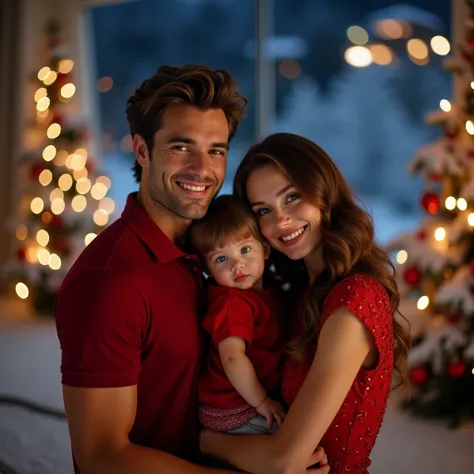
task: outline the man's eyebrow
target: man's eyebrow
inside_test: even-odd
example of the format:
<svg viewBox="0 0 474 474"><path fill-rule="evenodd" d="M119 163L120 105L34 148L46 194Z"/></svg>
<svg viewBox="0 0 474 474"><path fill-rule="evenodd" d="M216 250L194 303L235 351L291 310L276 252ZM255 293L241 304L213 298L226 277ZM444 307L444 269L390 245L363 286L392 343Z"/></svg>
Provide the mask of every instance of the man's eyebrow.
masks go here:
<svg viewBox="0 0 474 474"><path fill-rule="evenodd" d="M168 137L167 143L184 143L192 145L196 145L197 143L195 140L187 137L181 136L173 136L169 138ZM215 143L211 143L211 147L214 148L223 148L227 150L229 150L229 143L227 142L213 142Z"/></svg>
<svg viewBox="0 0 474 474"><path fill-rule="evenodd" d="M289 184L276 193L276 196L279 197L282 195L294 186L291 184ZM250 203L252 207L259 205L264 205L265 203L261 201L257 202Z"/></svg>

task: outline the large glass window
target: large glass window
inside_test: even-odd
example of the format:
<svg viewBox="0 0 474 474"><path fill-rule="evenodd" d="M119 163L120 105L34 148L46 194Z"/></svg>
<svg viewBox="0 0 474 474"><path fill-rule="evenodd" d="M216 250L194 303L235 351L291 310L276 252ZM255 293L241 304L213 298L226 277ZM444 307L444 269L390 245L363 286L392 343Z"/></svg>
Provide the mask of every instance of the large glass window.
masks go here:
<svg viewBox="0 0 474 474"><path fill-rule="evenodd" d="M228 178L222 191L231 192L231 179L242 156L255 139L255 76L254 60L248 49L254 37L254 2L250 0L239 1L227 0L175 0L171 1L141 0L132 2L100 7L92 10L92 20L95 42L96 70L104 148L103 163L112 180L111 194L120 204L124 204L127 194L136 188L131 169L134 158L131 152L131 143L125 115L125 102L136 87L147 77L153 74L160 65L204 64L216 68L226 68L236 77L240 89L249 99L248 114L231 145L229 157Z"/></svg>

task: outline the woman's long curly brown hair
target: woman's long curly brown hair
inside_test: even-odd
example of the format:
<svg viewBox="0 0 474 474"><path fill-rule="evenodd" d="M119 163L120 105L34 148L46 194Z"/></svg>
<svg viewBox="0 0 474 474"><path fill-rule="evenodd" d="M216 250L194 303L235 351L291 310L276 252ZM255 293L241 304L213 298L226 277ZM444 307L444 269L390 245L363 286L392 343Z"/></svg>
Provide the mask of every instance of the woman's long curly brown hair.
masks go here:
<svg viewBox="0 0 474 474"><path fill-rule="evenodd" d="M278 133L269 136L249 150L237 170L234 181L234 193L250 206L246 193L246 185L250 173L260 167L270 164L276 165L289 179L307 200L315 204L321 211L321 236L322 254L325 267L324 278L319 278L307 287L304 305L305 334L290 344L291 352L300 359L314 343L323 302L330 289L339 281L348 276L359 273L372 277L385 287L390 299L393 317L394 349L394 367L400 376L403 384L407 383L406 364L410 340L408 328L396 319L395 315L400 316L406 324L406 320L398 311L400 298L395 279L395 269L388 256L375 242L373 221L370 216L356 201L340 171L326 152L310 140L297 135L285 133ZM295 270L291 284L295 283L298 265L301 270L301 262L286 262L287 266L285 277L289 268ZM277 259L282 260L282 255L276 255Z"/></svg>

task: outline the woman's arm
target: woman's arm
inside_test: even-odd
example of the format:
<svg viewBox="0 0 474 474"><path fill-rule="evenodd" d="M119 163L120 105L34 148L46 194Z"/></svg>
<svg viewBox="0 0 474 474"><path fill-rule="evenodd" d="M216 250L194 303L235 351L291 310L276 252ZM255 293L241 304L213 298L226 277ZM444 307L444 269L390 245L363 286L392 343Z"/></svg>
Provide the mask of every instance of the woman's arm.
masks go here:
<svg viewBox="0 0 474 474"><path fill-rule="evenodd" d="M202 448L206 452L226 460L241 469L253 473L269 473L300 474L304 471L313 453L341 406L365 359L374 345L372 337L361 321L348 308L340 308L328 318L322 327L314 360L309 372L280 430L273 436L241 436L229 438L215 433L206 433L202 439Z"/></svg>

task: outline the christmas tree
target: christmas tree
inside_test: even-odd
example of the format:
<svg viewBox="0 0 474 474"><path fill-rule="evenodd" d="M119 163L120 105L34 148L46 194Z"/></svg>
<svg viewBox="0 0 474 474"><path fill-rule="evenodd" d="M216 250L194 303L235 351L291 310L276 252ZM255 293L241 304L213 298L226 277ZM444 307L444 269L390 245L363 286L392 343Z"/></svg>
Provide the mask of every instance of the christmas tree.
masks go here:
<svg viewBox="0 0 474 474"><path fill-rule="evenodd" d="M443 67L453 75L462 92L452 103L445 99L440 101L440 110L430 113L427 118L427 123L441 128L443 134L434 142L424 146L415 154L410 170L421 177L426 188L419 203L426 215L417 231L399 236L392 246L396 252L399 286L402 297L401 311L412 323L415 341L409 356L409 374L412 386L411 396L405 400L404 407L419 416L447 418L451 427L457 427L465 419L474 417L474 37L474 0L468 0L467 5L469 11L461 44L455 44L455 55L447 59Z"/></svg>
<svg viewBox="0 0 474 474"><path fill-rule="evenodd" d="M16 253L3 270L3 275L8 282L8 289L17 297L29 300L37 313L52 314L55 295L64 277L74 260L82 250L108 222L110 215L114 210L114 202L106 196L111 184L107 176L97 176L97 165L88 148L91 142L91 132L75 113L74 105L76 89L73 78L74 62L67 56L67 48L62 42L59 22L51 20L46 27L45 45L47 62L34 76L30 85L32 118L28 124L18 169L18 206L9 224L15 234L17 244Z"/></svg>

